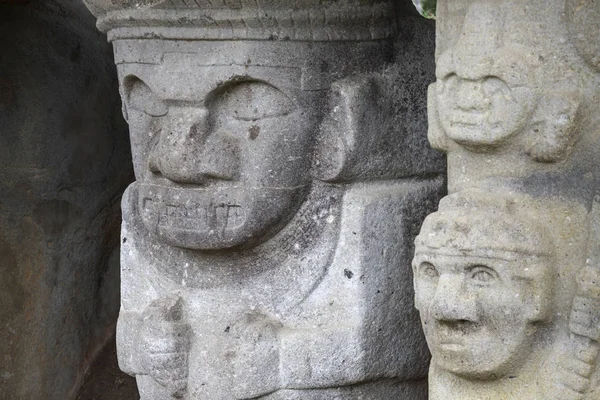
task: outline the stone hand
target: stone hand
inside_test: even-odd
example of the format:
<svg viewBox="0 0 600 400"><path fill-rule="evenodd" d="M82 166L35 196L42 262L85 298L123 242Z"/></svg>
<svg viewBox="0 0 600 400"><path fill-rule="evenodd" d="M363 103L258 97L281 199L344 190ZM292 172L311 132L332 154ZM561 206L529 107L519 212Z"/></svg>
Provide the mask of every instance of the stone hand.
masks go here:
<svg viewBox="0 0 600 400"><path fill-rule="evenodd" d="M228 334L229 342L225 356L233 370L234 381L231 382L232 394L237 398L252 398L264 395L280 389L279 374L279 351L278 330L281 326L278 322L258 313L249 313L242 316L232 325Z"/></svg>
<svg viewBox="0 0 600 400"><path fill-rule="evenodd" d="M156 382L170 390L175 398L183 397L187 387L188 365L188 356L191 334L190 326L182 320L182 298L173 295L158 299L148 306L143 315L140 337L140 348L141 362L147 372Z"/></svg>

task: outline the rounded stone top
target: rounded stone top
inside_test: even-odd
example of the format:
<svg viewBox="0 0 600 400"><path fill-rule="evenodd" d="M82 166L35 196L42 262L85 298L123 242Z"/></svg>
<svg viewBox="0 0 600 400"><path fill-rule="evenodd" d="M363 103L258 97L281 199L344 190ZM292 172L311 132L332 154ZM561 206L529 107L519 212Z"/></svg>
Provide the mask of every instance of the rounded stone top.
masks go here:
<svg viewBox="0 0 600 400"><path fill-rule="evenodd" d="M395 2L391 0L84 0L85 4L98 19L98 29L109 33L109 40L132 38L242 40L352 41L362 41L384 39L392 36L395 30Z"/></svg>

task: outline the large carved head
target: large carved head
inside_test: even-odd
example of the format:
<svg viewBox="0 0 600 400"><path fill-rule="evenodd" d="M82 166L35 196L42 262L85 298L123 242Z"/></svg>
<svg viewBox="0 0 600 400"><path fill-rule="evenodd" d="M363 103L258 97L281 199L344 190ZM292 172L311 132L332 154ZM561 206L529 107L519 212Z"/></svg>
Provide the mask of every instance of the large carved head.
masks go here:
<svg viewBox="0 0 600 400"><path fill-rule="evenodd" d="M494 198L499 195L473 192L466 195L458 193L441 200L439 211L427 217L416 240L415 258L413 262L416 298L415 303L420 313L427 340L435 363L439 368L469 379L494 379L517 372L530 356L538 327L551 319L554 278L553 246L548 234L527 211L519 210L519 205L511 198Z"/></svg>
<svg viewBox="0 0 600 400"><path fill-rule="evenodd" d="M311 165L316 137L327 103L327 94L333 82L358 73L375 71L391 60L392 45L387 39L394 28L393 2L374 0L364 2L344 1L331 4L309 1L294 2L237 0L224 2L198 1L175 7L172 2L152 1L135 6L123 1L120 8L110 2L94 1L106 11L100 12L99 27L109 30L109 39L113 40L125 109L130 128L134 163L137 180L138 208L144 227L162 241L184 248L211 250L255 246L275 234L292 218L309 191L313 177Z"/></svg>

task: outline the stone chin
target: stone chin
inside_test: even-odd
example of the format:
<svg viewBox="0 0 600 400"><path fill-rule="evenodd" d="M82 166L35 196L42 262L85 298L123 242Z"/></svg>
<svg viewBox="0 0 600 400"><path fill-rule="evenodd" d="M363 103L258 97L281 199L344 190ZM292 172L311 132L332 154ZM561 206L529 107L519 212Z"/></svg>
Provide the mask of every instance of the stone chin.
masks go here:
<svg viewBox="0 0 600 400"><path fill-rule="evenodd" d="M173 246L196 250L222 250L234 248L248 248L256 246L266 241L284 227L294 215L308 192L308 186L288 188L245 187L241 186L196 188L181 188L142 183L138 183L138 208L141 219L146 229L160 240Z"/></svg>
<svg viewBox="0 0 600 400"><path fill-rule="evenodd" d="M510 121L503 121L493 122L489 121L490 117L484 114L468 115L464 112L454 111L445 111L449 114L453 115L452 117L445 115L440 118L444 129L450 139L472 151L486 151L501 145L520 132L520 128L519 124L511 124ZM454 115L461 115L462 117L454 117Z"/></svg>
<svg viewBox="0 0 600 400"><path fill-rule="evenodd" d="M526 332L526 328L522 329L516 328L514 337L507 336L494 338L491 330L483 326L474 326L466 329L471 331L468 335L463 335L460 339L437 332L435 336L435 343L431 343L433 362L441 369L466 379L477 380L495 380L508 375L517 374L531 353L531 339ZM431 338L431 332L427 335Z"/></svg>

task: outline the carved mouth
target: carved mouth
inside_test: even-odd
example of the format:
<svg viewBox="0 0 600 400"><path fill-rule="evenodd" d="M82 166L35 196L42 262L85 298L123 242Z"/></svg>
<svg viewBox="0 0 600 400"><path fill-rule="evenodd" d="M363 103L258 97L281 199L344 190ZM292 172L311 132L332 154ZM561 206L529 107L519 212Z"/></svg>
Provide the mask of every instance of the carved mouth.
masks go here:
<svg viewBox="0 0 600 400"><path fill-rule="evenodd" d="M237 190L218 190L194 187L181 188L152 185L141 185L139 203L141 215L144 221L158 232L168 231L177 232L183 235L191 233L209 235L218 238L223 238L229 233L243 226L246 219L246 210Z"/></svg>
<svg viewBox="0 0 600 400"><path fill-rule="evenodd" d="M466 111L459 109L454 109L449 111L449 121L451 126L462 127L472 127L481 126L485 124L487 120L488 116L488 111Z"/></svg>
<svg viewBox="0 0 600 400"><path fill-rule="evenodd" d="M451 322L439 321L436 324L436 333L438 346L444 350L453 351L463 350L469 343L471 337L481 331L481 327L479 324L469 321L455 321Z"/></svg>
<svg viewBox="0 0 600 400"><path fill-rule="evenodd" d="M260 241L277 231L295 212L305 188L301 187L284 188L250 187L231 185L220 185L212 187L201 187L195 186L179 187L140 183L138 187L138 211L145 228L166 243L183 248L209 250L225 249Z"/></svg>
<svg viewBox="0 0 600 400"><path fill-rule="evenodd" d="M439 347L443 350L447 352L461 352L465 350L465 344L461 343L438 343Z"/></svg>
<svg viewBox="0 0 600 400"><path fill-rule="evenodd" d="M484 116L474 115L472 117L460 118L452 118L449 123L453 126L464 127L475 127L484 125L486 122L486 120Z"/></svg>
<svg viewBox="0 0 600 400"><path fill-rule="evenodd" d="M149 184L166 188L179 189L200 190L220 188L233 187L239 184L239 182L233 180L220 177L216 177L206 174L201 174L200 178L193 182L180 182L171 180L163 176L163 174L159 172L153 172L151 177L147 180Z"/></svg>
<svg viewBox="0 0 600 400"><path fill-rule="evenodd" d="M476 122L460 121L452 120L451 122L451 126L456 127L477 127L483 125L480 123Z"/></svg>

